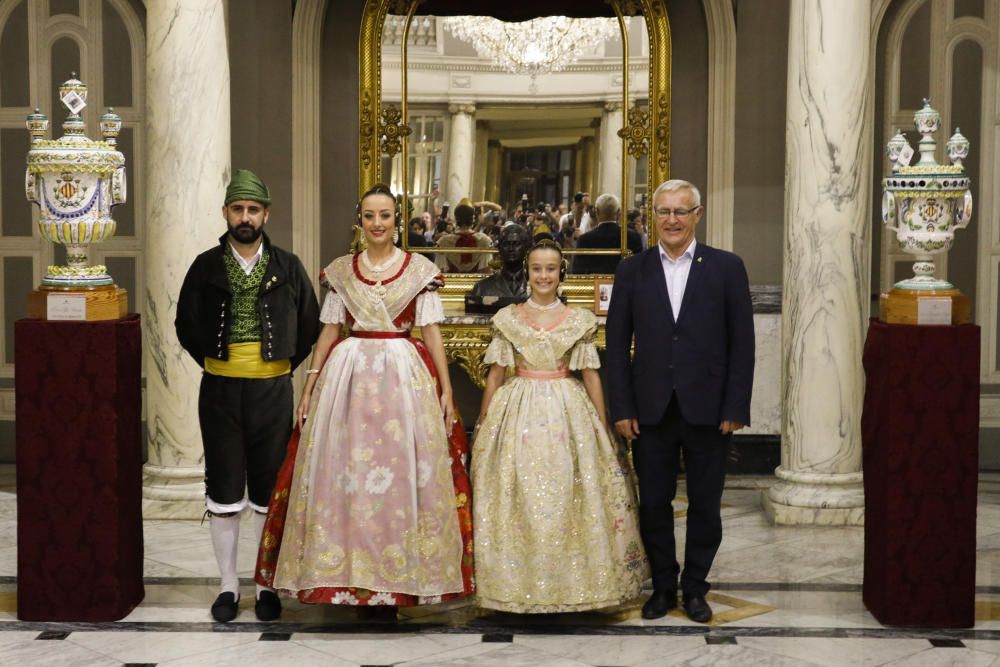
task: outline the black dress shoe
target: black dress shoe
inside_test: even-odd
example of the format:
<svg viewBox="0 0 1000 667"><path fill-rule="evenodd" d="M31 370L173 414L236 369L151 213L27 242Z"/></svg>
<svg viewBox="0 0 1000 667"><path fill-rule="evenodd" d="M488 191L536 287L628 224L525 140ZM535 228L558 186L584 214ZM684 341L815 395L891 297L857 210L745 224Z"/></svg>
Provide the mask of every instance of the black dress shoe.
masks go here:
<svg viewBox="0 0 1000 667"><path fill-rule="evenodd" d="M660 618L666 615L668 612L677 607L677 594L676 590L660 591L654 591L650 597L643 606L641 614L642 618L650 620Z"/></svg>
<svg viewBox="0 0 1000 667"><path fill-rule="evenodd" d="M395 622L397 618L398 607L390 605L361 605L356 608L358 618L362 620L384 622Z"/></svg>
<svg viewBox="0 0 1000 667"><path fill-rule="evenodd" d="M683 607L688 617L693 621L700 623L705 623L711 620L713 615L712 609L702 595L694 595L689 597L685 595Z"/></svg>
<svg viewBox="0 0 1000 667"><path fill-rule="evenodd" d="M256 616L259 621L267 622L276 620L281 616L282 606L280 600L275 592L266 590L261 592L255 603L255 612Z"/></svg>
<svg viewBox="0 0 1000 667"><path fill-rule="evenodd" d="M211 613L214 620L223 623L230 622L237 616L238 610L239 597L235 594L231 592L222 592L216 599L211 607Z"/></svg>

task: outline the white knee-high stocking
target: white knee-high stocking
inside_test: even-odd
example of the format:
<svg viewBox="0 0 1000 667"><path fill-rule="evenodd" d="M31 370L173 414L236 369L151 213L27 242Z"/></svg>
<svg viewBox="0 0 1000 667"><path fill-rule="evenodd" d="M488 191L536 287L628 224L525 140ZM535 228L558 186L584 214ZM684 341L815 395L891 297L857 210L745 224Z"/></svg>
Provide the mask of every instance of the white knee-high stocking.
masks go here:
<svg viewBox="0 0 1000 667"><path fill-rule="evenodd" d="M237 572L237 550L239 538L240 515L237 513L231 516L219 516L211 515L210 520L210 530L214 551L221 577L221 592L232 592L239 598L239 580Z"/></svg>

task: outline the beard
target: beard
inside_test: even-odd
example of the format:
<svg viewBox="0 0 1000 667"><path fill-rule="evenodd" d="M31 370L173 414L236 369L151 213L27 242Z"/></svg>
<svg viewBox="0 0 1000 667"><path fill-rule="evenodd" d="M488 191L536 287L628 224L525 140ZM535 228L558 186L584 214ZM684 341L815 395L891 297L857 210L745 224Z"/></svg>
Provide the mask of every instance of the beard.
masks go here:
<svg viewBox="0 0 1000 667"><path fill-rule="evenodd" d="M242 223L235 226L228 224L229 233L236 241L242 244L251 244L257 241L260 237L263 231L263 226L256 228L249 224Z"/></svg>

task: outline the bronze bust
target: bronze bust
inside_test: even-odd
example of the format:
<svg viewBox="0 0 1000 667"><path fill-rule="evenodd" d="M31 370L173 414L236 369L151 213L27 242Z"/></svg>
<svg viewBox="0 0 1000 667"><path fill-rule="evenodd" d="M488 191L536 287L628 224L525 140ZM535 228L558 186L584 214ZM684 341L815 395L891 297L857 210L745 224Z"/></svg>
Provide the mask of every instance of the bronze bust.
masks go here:
<svg viewBox="0 0 1000 667"><path fill-rule="evenodd" d="M527 298L524 259L531 245L530 232L521 224L513 223L506 226L500 232L497 244L499 257L502 263L500 270L476 283L466 298L466 311L471 312L493 312L508 304L523 301Z"/></svg>
<svg viewBox="0 0 1000 667"><path fill-rule="evenodd" d="M502 265L500 270L476 283L471 292L472 296L486 296L526 298L526 277L524 271L524 258L531 244L530 234L524 226L515 223L506 226L501 230L498 240L498 252Z"/></svg>

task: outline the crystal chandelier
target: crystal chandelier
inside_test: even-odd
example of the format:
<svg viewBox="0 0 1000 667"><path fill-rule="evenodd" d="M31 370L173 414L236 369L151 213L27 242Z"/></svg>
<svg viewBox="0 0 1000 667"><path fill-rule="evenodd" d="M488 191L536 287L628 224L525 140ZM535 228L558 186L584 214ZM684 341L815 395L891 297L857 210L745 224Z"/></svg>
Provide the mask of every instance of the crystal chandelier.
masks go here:
<svg viewBox="0 0 1000 667"><path fill-rule="evenodd" d="M541 17L519 23L505 22L489 16L455 16L441 19L445 28L458 39L470 43L481 57L489 58L502 69L515 73L534 75L559 71L574 63L584 54L593 52L596 47L619 32L617 19L602 18L574 19L562 16Z"/></svg>

